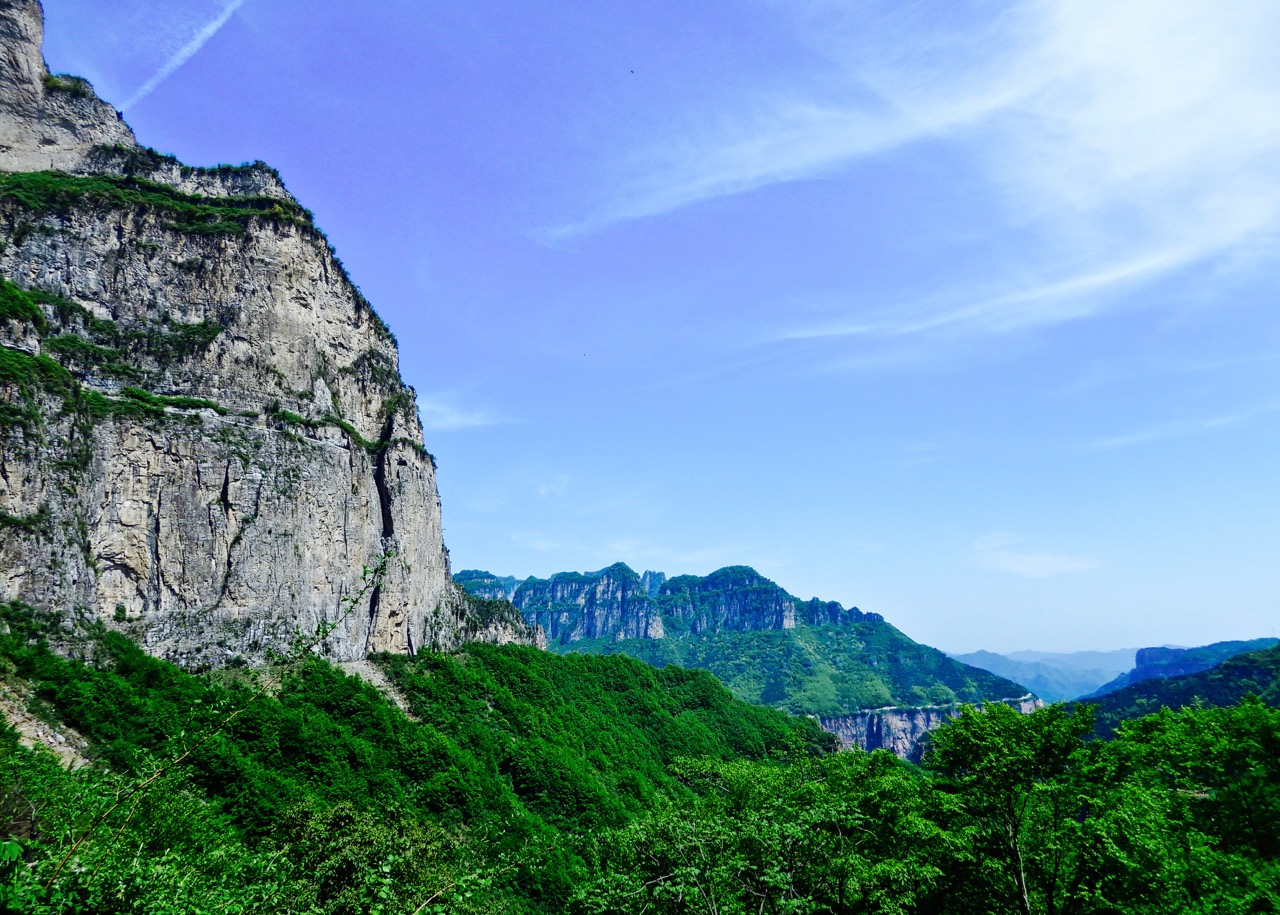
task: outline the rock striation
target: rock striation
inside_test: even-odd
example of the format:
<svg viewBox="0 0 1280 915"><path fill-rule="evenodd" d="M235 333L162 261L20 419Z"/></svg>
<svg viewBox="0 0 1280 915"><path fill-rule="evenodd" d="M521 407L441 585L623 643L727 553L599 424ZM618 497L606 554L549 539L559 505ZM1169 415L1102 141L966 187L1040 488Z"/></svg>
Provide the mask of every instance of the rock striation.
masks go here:
<svg viewBox="0 0 1280 915"><path fill-rule="evenodd" d="M95 619L128 632L152 653L193 666L256 661L323 624L338 624L324 644L335 660L352 661L377 651L411 652L475 639L532 642L536 637L506 605L478 605L453 584L443 540L434 461L425 449L413 391L400 379L395 339L350 280L326 238L265 164L199 170L138 146L128 126L81 80L49 75L40 53L43 14L36 0L0 0L0 492L0 600L25 602L63 616ZM389 551L395 555L380 586L362 591L362 569Z"/></svg>
<svg viewBox="0 0 1280 915"><path fill-rule="evenodd" d="M919 762L927 746L926 735L947 721L960 715L960 708L955 705L873 709L843 716L819 717L820 727L839 738L842 749L859 748L867 751L886 750L901 758ZM1002 700L1026 715L1044 705L1041 699L1029 694L1020 698Z"/></svg>

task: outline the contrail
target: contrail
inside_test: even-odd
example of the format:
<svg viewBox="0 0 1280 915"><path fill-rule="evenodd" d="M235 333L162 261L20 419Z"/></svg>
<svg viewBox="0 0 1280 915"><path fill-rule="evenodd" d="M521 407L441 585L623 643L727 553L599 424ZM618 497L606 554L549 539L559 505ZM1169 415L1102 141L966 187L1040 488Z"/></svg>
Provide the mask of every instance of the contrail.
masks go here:
<svg viewBox="0 0 1280 915"><path fill-rule="evenodd" d="M121 110L126 111L149 95L164 81L200 50L226 23L229 19L247 0L230 0L221 13L206 25L185 45L176 53L124 103Z"/></svg>

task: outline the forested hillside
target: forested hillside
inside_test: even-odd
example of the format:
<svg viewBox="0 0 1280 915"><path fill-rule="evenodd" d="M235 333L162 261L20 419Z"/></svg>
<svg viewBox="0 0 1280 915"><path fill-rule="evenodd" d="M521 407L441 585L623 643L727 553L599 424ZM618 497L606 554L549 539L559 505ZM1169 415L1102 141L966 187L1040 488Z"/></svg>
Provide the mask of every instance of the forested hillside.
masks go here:
<svg viewBox="0 0 1280 915"><path fill-rule="evenodd" d="M78 768L67 770L47 750L22 748L12 730L0 734L0 910L19 912L302 912L720 913L1265 912L1280 903L1280 713L1257 702L1156 714L1124 725L1112 741L1089 741L1091 711L1053 706L1024 716L1002 705L966 712L934 734L932 751L919 769L883 752L830 752L829 738L809 722L735 700L706 673L648 667L625 657L559 656L519 646L472 646L457 652L376 658L406 708L319 658L297 654L266 677L265 692L245 670L195 676L147 655L122 636L96 626L72 633L20 605L5 605L0 654L5 699L88 739Z"/></svg>
<svg viewBox="0 0 1280 915"><path fill-rule="evenodd" d="M1210 669L1177 677L1148 679L1103 695L1082 700L1096 708L1099 733L1109 734L1126 721L1164 708L1179 709L1198 704L1213 706L1227 706L1251 696L1272 707L1280 707L1280 645L1261 650L1238 654Z"/></svg>

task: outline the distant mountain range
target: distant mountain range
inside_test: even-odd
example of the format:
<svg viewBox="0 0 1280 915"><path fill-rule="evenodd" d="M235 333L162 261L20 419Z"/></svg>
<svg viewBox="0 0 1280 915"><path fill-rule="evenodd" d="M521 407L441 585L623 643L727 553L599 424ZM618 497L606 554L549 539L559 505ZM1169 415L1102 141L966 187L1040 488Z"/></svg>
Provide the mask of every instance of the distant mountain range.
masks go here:
<svg viewBox="0 0 1280 915"><path fill-rule="evenodd" d="M1151 679L1164 679L1192 674L1210 669L1239 654L1272 647L1280 643L1280 638L1261 638L1247 641L1225 641L1194 648L1154 647L1137 650L1134 668L1121 674L1082 698L1099 697Z"/></svg>
<svg viewBox="0 0 1280 915"><path fill-rule="evenodd" d="M920 734L947 714L896 716L886 732L883 719L870 719L887 709L953 708L957 703L1014 700L1027 696L1027 689L999 675L954 660L938 650L913 641L878 615L832 601L799 599L747 566L730 566L704 576L684 575L671 578L660 572L638 573L622 562L592 573L567 572L520 581L475 569L457 573L454 580L470 594L486 600L511 600L528 624L544 629L553 652L623 653L661 667L669 663L712 671L738 698L817 718L847 741L867 746L888 746L908 756Z"/></svg>
<svg viewBox="0 0 1280 915"><path fill-rule="evenodd" d="M1006 655L988 651L979 651L951 656L963 663L989 671L1024 685L1047 702L1067 701L1092 692L1130 668L1134 662L1136 648L1114 652L1081 652L1077 653L1019 652Z"/></svg>
<svg viewBox="0 0 1280 915"><path fill-rule="evenodd" d="M952 655L956 660L997 674L1022 684L1046 701L1067 701L1094 698L1152 679L1176 677L1209 669L1236 655L1280 644L1274 637L1245 641L1225 641L1195 648L1159 647L1066 653L1023 651L1005 654L983 651Z"/></svg>

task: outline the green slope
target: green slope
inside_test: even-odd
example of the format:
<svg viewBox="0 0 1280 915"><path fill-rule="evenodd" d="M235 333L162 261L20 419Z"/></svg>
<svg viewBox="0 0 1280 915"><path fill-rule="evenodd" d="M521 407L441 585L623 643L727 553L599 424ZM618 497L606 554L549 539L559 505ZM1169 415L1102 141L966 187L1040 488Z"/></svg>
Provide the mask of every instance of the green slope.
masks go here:
<svg viewBox="0 0 1280 915"><path fill-rule="evenodd" d="M512 600L527 622L545 627L551 650L562 653L626 654L659 667L668 664L710 671L740 699L802 715L835 716L890 706L944 705L1021 697L1029 690L1003 677L966 665L933 648L915 642L876 614L818 599L801 600L747 566L729 566L705 576L685 575L670 579L660 573L647 572L643 578L621 562L593 573L557 573L548 579L528 578L516 588ZM488 596L511 580L471 569L454 576L458 584L476 595ZM661 620L662 638L625 637L657 629L652 621Z"/></svg>
<svg viewBox="0 0 1280 915"><path fill-rule="evenodd" d="M659 640L584 640L557 647L560 652L624 653L656 665L671 664L710 671L740 699L802 715L834 716L889 706L938 705L1018 697L1027 693L1019 685L993 674L955 662L940 651L917 643L884 621L863 621L841 625L797 625L792 629L697 634Z"/></svg>
<svg viewBox="0 0 1280 915"><path fill-rule="evenodd" d="M690 790L668 770L678 758L765 761L797 752L829 752L835 741L811 722L738 701L706 672L654 668L626 657L560 656L521 646L472 645L452 655L386 656L376 660L408 703L408 716L366 683L317 658L304 658L269 696L254 697L245 671L198 677L147 655L122 635L94 627L68 634L21 604L0 605L0 685L45 718L70 726L90 740L90 757L104 768L93 787L67 780L27 759L0 796L0 818L30 819L14 835L60 850L92 822L92 811L109 809L112 792L187 753L155 790L187 798L197 838L247 866L286 843L297 857L289 893L353 903L332 911L370 911L353 904L386 873L407 887L425 886L411 850L395 853L390 864L377 858L399 842L450 843L459 850L452 865L503 873L491 894L545 911L565 896L577 863L568 837L625 823L658 800L685 797ZM306 843L322 838L351 859L316 885ZM35 781L43 794L93 791L65 809L36 814L28 810ZM91 894L63 900L66 910L117 911ZM113 830L127 835L127 803L98 839L111 844ZM509 858L536 861L538 866L502 868ZM126 893L146 895L151 890L131 883ZM431 836L415 838L422 823L431 824Z"/></svg>
<svg viewBox="0 0 1280 915"><path fill-rule="evenodd" d="M1208 670L1177 677L1149 679L1095 698L1081 700L1081 704L1093 705L1096 711L1098 733L1105 735L1113 733L1123 722L1164 709L1180 709L1199 704L1210 706L1230 706L1249 696L1255 696L1268 706L1280 707L1280 645L1269 648L1237 655Z"/></svg>

